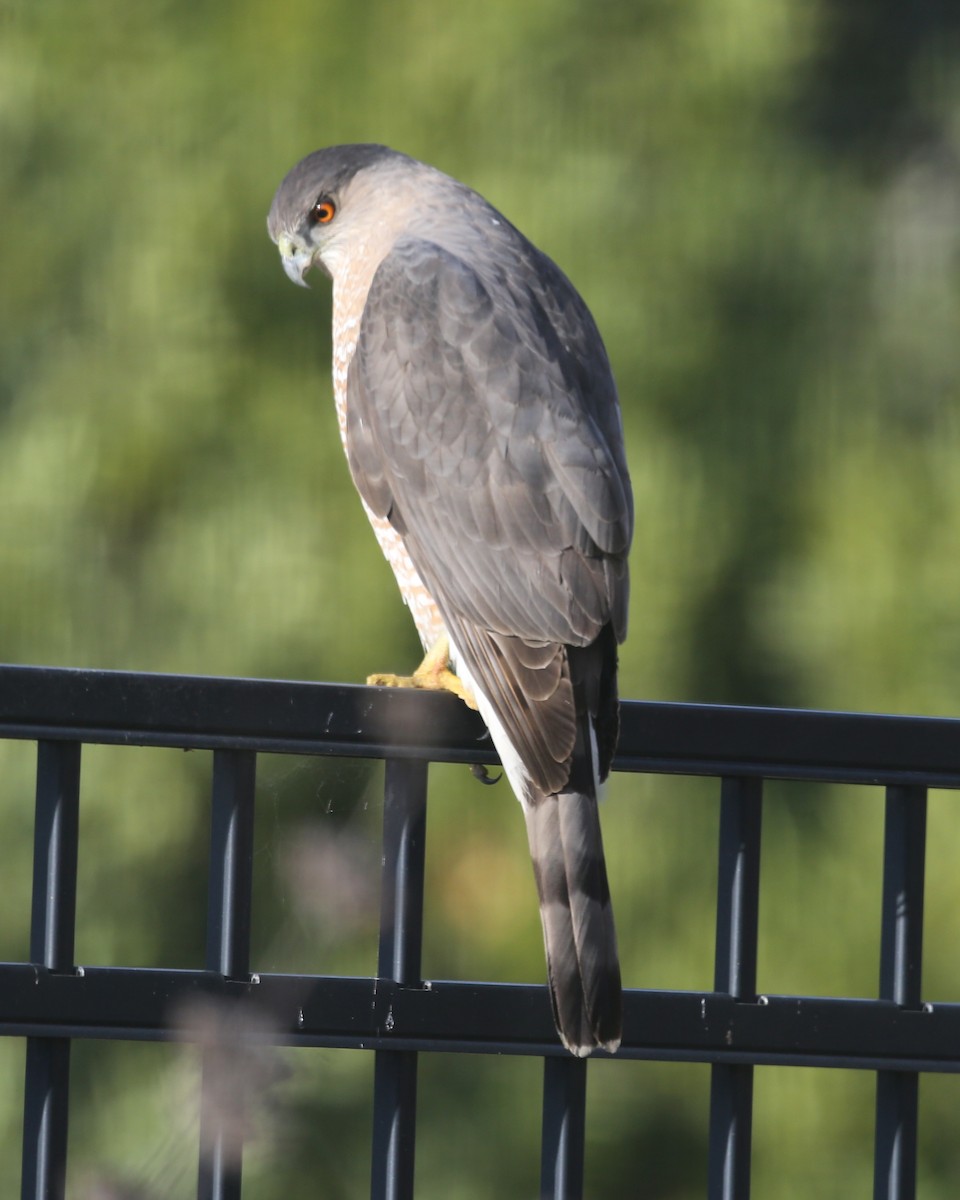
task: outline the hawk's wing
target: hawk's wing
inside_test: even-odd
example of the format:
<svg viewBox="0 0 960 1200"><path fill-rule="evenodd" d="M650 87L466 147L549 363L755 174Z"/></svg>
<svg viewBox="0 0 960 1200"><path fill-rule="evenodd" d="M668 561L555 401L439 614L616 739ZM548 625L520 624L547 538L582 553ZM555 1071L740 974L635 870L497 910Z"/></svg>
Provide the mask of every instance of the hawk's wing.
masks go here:
<svg viewBox="0 0 960 1200"><path fill-rule="evenodd" d="M619 640L625 632L627 595L626 555L632 530L632 506L613 382L597 329L576 292L554 265L526 244L537 263L519 258L484 278L457 256L421 238L400 241L378 269L367 297L356 351L348 374L347 447L352 475L368 506L395 526L454 639L545 792L564 786L576 724L566 647L589 647L609 624Z"/></svg>

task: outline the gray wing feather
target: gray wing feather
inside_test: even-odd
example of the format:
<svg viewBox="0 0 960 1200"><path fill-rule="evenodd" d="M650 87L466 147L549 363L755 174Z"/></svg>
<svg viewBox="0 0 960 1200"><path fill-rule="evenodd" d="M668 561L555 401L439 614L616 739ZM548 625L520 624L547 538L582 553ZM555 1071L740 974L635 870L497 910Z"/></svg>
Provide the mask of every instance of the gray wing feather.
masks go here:
<svg viewBox="0 0 960 1200"><path fill-rule="evenodd" d="M387 517L391 512L393 496L385 475L383 458L377 440L369 423L364 421L360 406L347 406L347 449L348 463L355 482L364 500L376 516Z"/></svg>
<svg viewBox="0 0 960 1200"><path fill-rule="evenodd" d="M632 528L632 508L614 387L600 337L583 303L550 260L516 264L511 272L493 270L488 279L453 253L422 239L401 241L379 267L367 298L357 348L348 376L348 455L356 484L373 511L390 518L404 534L409 553L445 615L468 621L482 629L532 642L586 645L612 620L619 640L625 632L626 574L624 563Z"/></svg>

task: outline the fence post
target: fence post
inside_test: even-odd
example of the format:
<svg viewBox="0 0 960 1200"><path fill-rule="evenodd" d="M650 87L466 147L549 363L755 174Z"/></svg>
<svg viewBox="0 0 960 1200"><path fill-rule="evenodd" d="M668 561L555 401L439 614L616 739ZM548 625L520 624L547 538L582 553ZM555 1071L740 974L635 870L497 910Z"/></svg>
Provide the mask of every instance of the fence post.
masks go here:
<svg viewBox="0 0 960 1200"><path fill-rule="evenodd" d="M579 1200L583 1193L587 1059L566 1054L561 1057L549 1056L544 1060L542 1139L541 1158L541 1200Z"/></svg>
<svg viewBox="0 0 960 1200"><path fill-rule="evenodd" d="M377 976L400 986L417 986L421 981L421 965L427 786L427 763L420 760L387 759L385 766L383 829L383 863L381 877L381 922ZM417 1052L378 1049L375 1053L374 1101L371 1178L371 1200L411 1200L414 1190L417 1088Z"/></svg>
<svg viewBox="0 0 960 1200"><path fill-rule="evenodd" d="M880 998L908 1008L920 1008L921 993L927 792L918 786L890 786L886 794L880 978ZM877 1072L874 1190L874 1200L912 1200L916 1192L918 1093L919 1076L914 1072Z"/></svg>
<svg viewBox="0 0 960 1200"><path fill-rule="evenodd" d="M30 961L52 971L72 971L74 954L79 817L80 744L76 742L42 741L38 743ZM63 1200L66 1182L70 1049L68 1038L27 1038L21 1200Z"/></svg>
<svg viewBox="0 0 960 1200"><path fill-rule="evenodd" d="M214 752L209 869L206 968L232 979L244 979L249 973L252 897L253 835L256 757L252 751L223 750ZM224 1129L218 1101L223 1085L216 1072L224 1070L222 1047L214 1046L204 1049L201 1091L200 1156L198 1179L198 1200L241 1200L242 1145ZM242 1044L235 1051L244 1053Z"/></svg>
<svg viewBox="0 0 960 1200"><path fill-rule="evenodd" d="M715 977L714 990L748 1002L755 998L756 986L762 796L762 780L753 778L724 778L721 789ZM753 1084L753 1066L718 1063L712 1067L708 1195L711 1200L749 1200L750 1190Z"/></svg>

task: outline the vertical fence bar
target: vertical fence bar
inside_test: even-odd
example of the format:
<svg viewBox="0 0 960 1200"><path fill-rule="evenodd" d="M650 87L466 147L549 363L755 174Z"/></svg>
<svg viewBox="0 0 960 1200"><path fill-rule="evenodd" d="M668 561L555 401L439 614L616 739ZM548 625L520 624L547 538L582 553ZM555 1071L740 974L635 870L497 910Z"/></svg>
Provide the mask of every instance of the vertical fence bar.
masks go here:
<svg viewBox="0 0 960 1200"><path fill-rule="evenodd" d="M722 781L719 847L715 990L741 1000L752 1000L756 992L762 797L762 779L726 778ZM712 1067L708 1195L711 1200L749 1200L753 1091L753 1066L717 1064Z"/></svg>
<svg viewBox="0 0 960 1200"><path fill-rule="evenodd" d="M546 1057L544 1065L542 1145L541 1150L541 1200L580 1200L583 1194L587 1060L566 1055L562 1057Z"/></svg>
<svg viewBox="0 0 960 1200"><path fill-rule="evenodd" d="M886 792L885 832L880 975L880 997L911 1009L921 1007L922 958L927 796L926 789L916 786L890 786ZM874 1193L875 1200L912 1200L916 1193L918 1084L917 1073L884 1071L877 1074Z"/></svg>
<svg viewBox="0 0 960 1200"><path fill-rule="evenodd" d="M32 914L30 948L31 961L53 971L73 970L79 819L80 743L43 741L38 744ZM69 1092L70 1041L62 1038L27 1038L21 1200L61 1200L65 1193Z"/></svg>
<svg viewBox="0 0 960 1200"><path fill-rule="evenodd" d="M248 751L215 751L214 756L208 901L206 969L240 980L249 974L249 961L252 903L253 837L256 754ZM223 1046L205 1047L201 1091L200 1154L198 1181L198 1200L241 1200L242 1145L224 1127L222 1107L223 1082L216 1074L224 1070ZM242 1055L243 1045L227 1048Z"/></svg>
<svg viewBox="0 0 960 1200"><path fill-rule="evenodd" d="M381 924L377 975L401 986L417 986L421 981L421 964L426 823L427 763L419 760L386 760L385 769L381 895ZM371 1183L371 1200L411 1200L414 1190L417 1088L417 1053L412 1051L377 1050L375 1064Z"/></svg>

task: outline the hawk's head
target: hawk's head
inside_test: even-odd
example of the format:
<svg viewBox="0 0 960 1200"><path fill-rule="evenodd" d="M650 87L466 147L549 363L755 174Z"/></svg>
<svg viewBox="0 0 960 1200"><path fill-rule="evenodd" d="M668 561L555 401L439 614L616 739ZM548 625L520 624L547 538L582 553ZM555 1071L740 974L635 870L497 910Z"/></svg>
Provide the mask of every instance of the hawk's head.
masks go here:
<svg viewBox="0 0 960 1200"><path fill-rule="evenodd" d="M306 287L304 275L316 264L332 276L344 252L352 254L358 243L368 240L371 230L386 232L406 219L410 183L416 175L430 169L385 145L355 144L330 147L314 152L297 164L284 178L275 195L267 220L269 235L279 248L285 272L293 282Z"/></svg>

